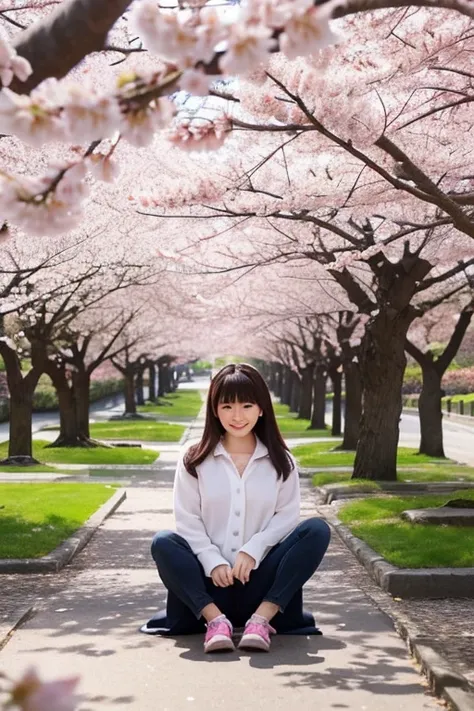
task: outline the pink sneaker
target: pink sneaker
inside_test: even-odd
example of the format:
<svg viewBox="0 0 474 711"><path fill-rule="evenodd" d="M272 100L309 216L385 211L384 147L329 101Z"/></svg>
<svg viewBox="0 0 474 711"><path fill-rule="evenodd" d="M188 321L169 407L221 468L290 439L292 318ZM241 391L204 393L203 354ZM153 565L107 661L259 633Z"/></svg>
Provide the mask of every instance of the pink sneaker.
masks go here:
<svg viewBox="0 0 474 711"><path fill-rule="evenodd" d="M204 652L206 653L220 651L234 651L235 647L232 638L233 629L232 625L225 615L221 615L207 624L207 629L204 644Z"/></svg>
<svg viewBox="0 0 474 711"><path fill-rule="evenodd" d="M253 615L247 623L242 637L238 646L239 649L258 650L268 652L271 644L270 637L271 634L276 634L276 630L272 627L266 619L257 615Z"/></svg>

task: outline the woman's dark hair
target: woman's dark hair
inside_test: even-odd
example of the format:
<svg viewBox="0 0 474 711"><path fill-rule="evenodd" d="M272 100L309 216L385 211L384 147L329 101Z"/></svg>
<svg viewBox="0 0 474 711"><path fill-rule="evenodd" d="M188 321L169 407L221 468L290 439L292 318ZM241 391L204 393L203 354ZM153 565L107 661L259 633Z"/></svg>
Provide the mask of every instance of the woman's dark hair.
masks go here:
<svg viewBox="0 0 474 711"><path fill-rule="evenodd" d="M184 463L187 470L191 475L197 478L196 467L204 461L214 450L225 431L217 415L217 407L219 403L256 403L261 409L263 414L258 420L253 430L256 435L268 449L269 455L279 477L287 479L293 467L292 461L289 455L288 449L282 437L277 424L268 388L263 378L257 369L247 364L229 364L221 369L211 381L207 402L204 432L200 442L190 447L185 456Z"/></svg>

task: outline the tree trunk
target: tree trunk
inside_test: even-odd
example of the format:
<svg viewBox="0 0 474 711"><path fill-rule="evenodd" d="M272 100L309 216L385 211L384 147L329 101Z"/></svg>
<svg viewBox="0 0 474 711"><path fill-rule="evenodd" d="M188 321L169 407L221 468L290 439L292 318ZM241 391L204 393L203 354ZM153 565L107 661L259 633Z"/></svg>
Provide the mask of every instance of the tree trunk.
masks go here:
<svg viewBox="0 0 474 711"><path fill-rule="evenodd" d="M304 369L302 373L300 402L299 405L299 418L310 420L312 411L313 393L312 389L314 366L309 366Z"/></svg>
<svg viewBox="0 0 474 711"><path fill-rule="evenodd" d="M419 453L441 458L445 458L443 443L442 418L442 398L444 395L441 385L442 376L432 362L425 361L422 366L422 374L423 382L418 404L421 435Z"/></svg>
<svg viewBox="0 0 474 711"><path fill-rule="evenodd" d="M54 385L57 393L60 416L60 432L58 438L52 443L46 446L51 448L60 447L76 447L81 445L79 434L78 425L75 394L67 381L66 377L59 382L59 378L55 378Z"/></svg>
<svg viewBox="0 0 474 711"><path fill-rule="evenodd" d="M25 377L21 370L21 362L16 352L4 342L0 342L0 354L3 358L5 365L8 385L10 393L9 413L9 442L8 457L0 462L4 465L13 465L26 466L39 463L32 455L32 412L34 391L42 370L33 368Z"/></svg>
<svg viewBox="0 0 474 711"><path fill-rule="evenodd" d="M313 381L313 408L310 429L326 429L325 419L326 397L326 389L327 375L324 369L317 366L315 369Z"/></svg>
<svg viewBox="0 0 474 711"><path fill-rule="evenodd" d="M156 401L156 368L154 362L148 362L148 383L149 381L148 389L149 387L148 394L148 399L151 403Z"/></svg>
<svg viewBox="0 0 474 711"><path fill-rule="evenodd" d="M158 369L158 398L162 397L167 393L166 384L166 366L160 363L159 362Z"/></svg>
<svg viewBox="0 0 474 711"><path fill-rule="evenodd" d="M333 386L332 424L332 430L331 432L332 436L341 436L341 411L342 379L342 373L337 369L331 369L330 375Z"/></svg>
<svg viewBox="0 0 474 711"><path fill-rule="evenodd" d="M75 399L78 435L80 440L92 444L90 440L89 412L90 406L90 375L86 370L81 368L73 373L73 387Z"/></svg>
<svg viewBox="0 0 474 711"><path fill-rule="evenodd" d="M292 397L293 381L291 370L286 365L284 368L284 377L283 382L281 402L285 405L290 406L291 401Z"/></svg>
<svg viewBox="0 0 474 711"><path fill-rule="evenodd" d="M135 395L135 386L134 369L128 366L124 374L124 385L125 407L125 415L136 415L137 413Z"/></svg>
<svg viewBox="0 0 474 711"><path fill-rule="evenodd" d="M290 406L290 412L299 412L299 406L301 390L301 383L300 379L298 375L295 371L292 371L291 376L293 383L292 388L292 392Z"/></svg>
<svg viewBox="0 0 474 711"><path fill-rule="evenodd" d="M344 428L343 441L339 449L346 451L356 450L360 431L360 423L362 412L362 388L359 364L356 362L351 362L344 365L345 393Z"/></svg>
<svg viewBox="0 0 474 711"><path fill-rule="evenodd" d="M363 388L363 411L361 421L360 436L357 446L353 477L374 480L397 481L397 450L399 438L399 425L402 408L402 382L406 363L405 348L405 340L409 326L415 316L414 309L409 307L399 312L386 307L381 307L380 311L367 325L361 348L361 372Z"/></svg>
<svg viewBox="0 0 474 711"><path fill-rule="evenodd" d="M144 391L143 379L144 373L144 367L139 365L136 375L136 403L138 406L142 406L145 404Z"/></svg>

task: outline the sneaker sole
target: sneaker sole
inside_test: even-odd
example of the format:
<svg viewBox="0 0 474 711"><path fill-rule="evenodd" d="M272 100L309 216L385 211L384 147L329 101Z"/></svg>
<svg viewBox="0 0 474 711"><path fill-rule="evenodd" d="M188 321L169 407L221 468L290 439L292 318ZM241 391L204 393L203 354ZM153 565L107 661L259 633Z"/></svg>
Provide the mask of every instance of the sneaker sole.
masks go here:
<svg viewBox="0 0 474 711"><path fill-rule="evenodd" d="M204 653L219 652L228 652L235 651L235 647L233 641L227 637L222 635L216 635L208 644L204 646Z"/></svg>
<svg viewBox="0 0 474 711"><path fill-rule="evenodd" d="M269 644L261 637L257 635L246 635L242 637L242 638L238 646L239 649L250 650L255 650L259 651L268 652L270 648L270 644Z"/></svg>

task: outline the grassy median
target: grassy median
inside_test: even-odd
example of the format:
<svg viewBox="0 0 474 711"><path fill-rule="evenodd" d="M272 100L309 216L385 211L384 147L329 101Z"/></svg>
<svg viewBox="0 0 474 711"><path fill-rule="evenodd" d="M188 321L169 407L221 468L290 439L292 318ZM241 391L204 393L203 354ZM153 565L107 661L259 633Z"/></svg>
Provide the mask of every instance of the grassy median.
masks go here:
<svg viewBox="0 0 474 711"><path fill-rule="evenodd" d="M178 390L174 393L168 394L159 398L158 404L150 403L137 408L140 413L150 413L164 416L168 419L179 418L187 418L192 419L196 418L203 404L199 390Z"/></svg>
<svg viewBox="0 0 474 711"><path fill-rule="evenodd" d="M461 527L441 525L414 524L403 521L400 517L403 510L437 507L443 505L450 499L461 498L472 500L474 505L474 492L462 490L451 494L401 497L391 496L361 500L347 504L341 508L338 515L341 521L349 527L353 534L364 541L389 562L400 567L413 568L440 567L474 567L474 527L466 526Z"/></svg>
<svg viewBox="0 0 474 711"><path fill-rule="evenodd" d="M167 442L179 442L184 433L186 428L182 425L144 420L138 420L136 421L113 421L96 423L90 424L90 433L92 438L107 440L131 440L144 441Z"/></svg>
<svg viewBox="0 0 474 711"><path fill-rule="evenodd" d="M71 483L27 484L16 484L0 483L0 558L36 558L47 554L68 538L103 504L114 494L116 487L112 485Z"/></svg>
<svg viewBox="0 0 474 711"><path fill-rule="evenodd" d="M356 452L347 452L338 450L334 448L341 444L341 440L331 442L322 442L300 445L292 449L292 453L302 467L327 468L343 466L353 466ZM398 452L397 463L401 466L410 466L417 467L417 465L435 462L446 463L450 461L417 454L417 449L399 447Z"/></svg>
<svg viewBox="0 0 474 711"><path fill-rule="evenodd" d="M158 450L144 449L137 447L125 447L89 448L76 447L45 448L51 443L43 440L33 440L33 455L38 461L55 464L152 464L159 455ZM6 457L8 450L8 442L0 443L0 458ZM17 471L29 472L35 470L31 467L17 468ZM6 467L7 472L13 471Z"/></svg>

